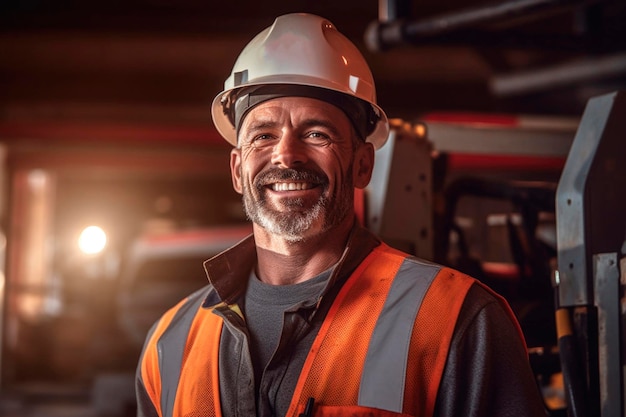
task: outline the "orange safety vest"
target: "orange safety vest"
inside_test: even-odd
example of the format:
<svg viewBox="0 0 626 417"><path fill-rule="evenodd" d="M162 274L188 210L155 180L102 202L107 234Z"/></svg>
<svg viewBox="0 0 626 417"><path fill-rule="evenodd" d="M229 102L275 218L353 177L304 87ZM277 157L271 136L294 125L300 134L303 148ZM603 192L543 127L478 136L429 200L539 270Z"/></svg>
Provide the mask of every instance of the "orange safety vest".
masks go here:
<svg viewBox="0 0 626 417"><path fill-rule="evenodd" d="M421 262L382 243L369 254L343 285L326 316L303 366L287 415L293 417L304 415L307 402L314 403L312 416L431 416L458 315L468 290L477 281L454 270ZM219 342L224 320L209 309L190 306L183 301L163 316L148 342L140 367L141 376L148 394L160 417L222 416L219 397ZM197 308L187 335L169 335L166 331L181 308ZM179 360L166 365L162 358L169 353L159 348L170 340L186 338L186 346L181 350Z"/></svg>

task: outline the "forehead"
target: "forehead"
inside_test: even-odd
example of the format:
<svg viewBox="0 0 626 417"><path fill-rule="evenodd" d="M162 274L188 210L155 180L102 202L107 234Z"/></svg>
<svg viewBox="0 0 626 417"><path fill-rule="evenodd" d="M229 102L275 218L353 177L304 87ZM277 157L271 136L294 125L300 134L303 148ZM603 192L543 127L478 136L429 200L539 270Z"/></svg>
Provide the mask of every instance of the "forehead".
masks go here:
<svg viewBox="0 0 626 417"><path fill-rule="evenodd" d="M274 119L287 118L292 121L306 120L311 119L320 119L340 125L344 124L348 126L350 122L346 114L338 107L328 102L314 98L304 97L279 97L260 103L249 111L242 123L242 129L256 120L265 118Z"/></svg>

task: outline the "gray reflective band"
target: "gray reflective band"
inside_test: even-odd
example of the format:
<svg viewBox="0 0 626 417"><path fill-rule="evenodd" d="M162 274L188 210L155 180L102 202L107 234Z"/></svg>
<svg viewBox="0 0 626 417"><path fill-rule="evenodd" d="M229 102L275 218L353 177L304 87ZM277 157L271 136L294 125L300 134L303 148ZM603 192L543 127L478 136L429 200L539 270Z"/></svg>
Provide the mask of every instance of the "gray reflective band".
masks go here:
<svg viewBox="0 0 626 417"><path fill-rule="evenodd" d="M415 320L423 299L432 281L439 271L440 266L420 263L414 259L407 258L403 262L396 275L389 292L371 338L361 378L358 403L361 406L377 408L401 413L403 405L408 353Z"/></svg>
<svg viewBox="0 0 626 417"><path fill-rule="evenodd" d="M181 373L182 367L183 356L188 336L195 314L187 314L191 308L194 311L198 310L204 300L203 296L195 299L191 299L177 311L172 320L172 323L177 322L177 326L170 326L168 330L163 334L157 343L159 365L159 369L161 377L161 409L163 417L173 417L173 408L176 397L179 379Z"/></svg>

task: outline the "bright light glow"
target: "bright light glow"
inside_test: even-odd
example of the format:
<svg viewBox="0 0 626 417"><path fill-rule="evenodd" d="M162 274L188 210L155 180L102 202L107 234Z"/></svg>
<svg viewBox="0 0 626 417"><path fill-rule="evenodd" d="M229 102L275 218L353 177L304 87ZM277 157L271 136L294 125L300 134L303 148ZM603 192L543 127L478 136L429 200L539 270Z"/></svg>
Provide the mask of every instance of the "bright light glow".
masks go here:
<svg viewBox="0 0 626 417"><path fill-rule="evenodd" d="M78 244L81 251L87 254L96 254L102 251L106 245L107 239L106 235L102 228L95 226L89 226L82 231L78 240Z"/></svg>

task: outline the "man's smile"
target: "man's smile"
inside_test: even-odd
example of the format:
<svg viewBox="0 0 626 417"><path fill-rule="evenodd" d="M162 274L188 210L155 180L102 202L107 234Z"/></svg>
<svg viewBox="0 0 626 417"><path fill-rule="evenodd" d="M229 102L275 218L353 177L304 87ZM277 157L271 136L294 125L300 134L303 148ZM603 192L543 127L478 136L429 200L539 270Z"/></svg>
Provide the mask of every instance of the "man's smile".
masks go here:
<svg viewBox="0 0 626 417"><path fill-rule="evenodd" d="M261 173L255 178L254 182L259 191L263 188L276 192L292 192L312 190L321 186L327 182L327 178L322 174L309 169L277 169L269 169Z"/></svg>
<svg viewBox="0 0 626 417"><path fill-rule="evenodd" d="M274 191L294 191L307 190L312 188L316 185L306 182L279 182L271 184L271 189Z"/></svg>

